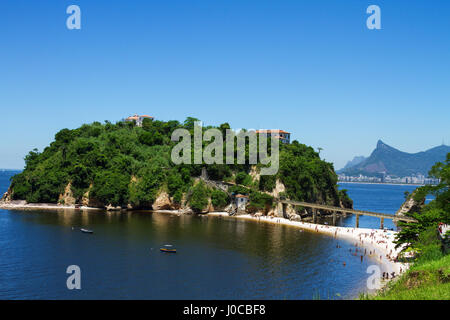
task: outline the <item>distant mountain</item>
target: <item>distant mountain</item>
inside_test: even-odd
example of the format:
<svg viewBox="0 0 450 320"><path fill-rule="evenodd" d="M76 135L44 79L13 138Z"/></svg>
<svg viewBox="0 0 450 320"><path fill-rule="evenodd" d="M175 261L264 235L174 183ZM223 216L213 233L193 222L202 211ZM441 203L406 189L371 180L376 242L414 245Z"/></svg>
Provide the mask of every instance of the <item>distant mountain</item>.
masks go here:
<svg viewBox="0 0 450 320"><path fill-rule="evenodd" d="M347 162L343 169L347 169L349 168L357 165L364 161L367 158L363 156L355 156L353 159L353 160Z"/></svg>
<svg viewBox="0 0 450 320"><path fill-rule="evenodd" d="M437 162L445 160L446 156L450 151L450 146L442 145L422 152L414 153L406 153L392 147L379 140L375 149L368 158L357 164L349 167L345 167L337 172L348 175L355 176L360 174L368 176L380 176L384 173L388 175L400 177L410 176L420 174L427 176L429 171L433 165Z"/></svg>

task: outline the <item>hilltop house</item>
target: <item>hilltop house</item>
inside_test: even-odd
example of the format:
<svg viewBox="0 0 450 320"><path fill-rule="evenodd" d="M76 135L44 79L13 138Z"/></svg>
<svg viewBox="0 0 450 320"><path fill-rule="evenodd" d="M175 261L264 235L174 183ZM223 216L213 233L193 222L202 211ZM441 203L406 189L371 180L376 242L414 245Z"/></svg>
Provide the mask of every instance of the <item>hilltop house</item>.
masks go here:
<svg viewBox="0 0 450 320"><path fill-rule="evenodd" d="M134 116L130 116L123 120L129 122L135 121L133 122L135 122L137 126L142 127L143 121L144 119L148 119L152 120L155 118L147 115L139 115L135 114Z"/></svg>
<svg viewBox="0 0 450 320"><path fill-rule="evenodd" d="M275 130L257 130L256 133L259 134L265 134L268 136L266 137L278 138L283 143L289 144L290 142L290 133L286 131L277 129Z"/></svg>

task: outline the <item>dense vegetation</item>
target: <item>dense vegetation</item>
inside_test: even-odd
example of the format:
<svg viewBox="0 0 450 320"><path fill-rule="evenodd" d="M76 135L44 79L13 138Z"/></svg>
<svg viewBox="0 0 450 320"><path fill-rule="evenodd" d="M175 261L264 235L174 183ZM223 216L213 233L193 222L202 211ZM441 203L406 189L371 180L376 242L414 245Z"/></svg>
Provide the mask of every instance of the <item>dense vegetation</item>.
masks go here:
<svg viewBox="0 0 450 320"><path fill-rule="evenodd" d="M424 206L419 210L406 214L416 219L418 223L409 224L405 223L400 223L401 230L397 236L397 245L405 244L409 247L419 249L422 244L421 237L424 233L429 232L430 228L435 231L439 222L450 224L450 152L444 164L440 162L434 165L429 173L430 176L440 180L439 185L428 185L418 188L412 195L416 202L420 202L429 194L433 195L435 199Z"/></svg>
<svg viewBox="0 0 450 320"><path fill-rule="evenodd" d="M338 205L343 203L351 207L351 201L344 191L337 191L337 177L331 164L321 160L318 154L313 149L295 141L291 145L280 145L280 170L276 176L262 176L260 181L250 174L252 167L247 164L211 164L175 165L170 159L172 147L177 143L171 141L171 133L178 128L183 128L193 132L196 119L188 118L182 123L175 121L160 121L145 119L141 128L130 122L104 123L94 122L73 130L64 129L57 133L53 142L41 152L35 149L25 157L26 166L23 172L12 177L12 199L23 199L31 203L43 202L57 203L69 183L76 202L80 203L87 197L103 205L124 206L130 205L134 208L150 208L161 191L166 191L175 203L188 202L191 208L197 211L205 209L209 202L216 208L224 207L230 200L228 194L203 183L197 183L204 167L211 180L235 182L242 189L233 191L250 194L251 206L256 210L270 206L272 199L265 193L273 190L277 177L285 184L287 198ZM231 127L226 123L217 128L223 132ZM213 127L204 127L205 130Z"/></svg>
<svg viewBox="0 0 450 320"><path fill-rule="evenodd" d="M429 172L430 176L440 179L440 184L436 186L426 186L418 188L413 194L416 201L420 202L428 194L434 195L436 199L419 209L406 214L417 219L419 223L401 223L402 230L397 234L397 245L405 245L405 252L414 252L415 256L411 268L403 276L374 298L379 299L437 299L450 300L450 256L448 252L449 234L443 242L438 235L438 223L450 224L450 152L445 162L435 164Z"/></svg>

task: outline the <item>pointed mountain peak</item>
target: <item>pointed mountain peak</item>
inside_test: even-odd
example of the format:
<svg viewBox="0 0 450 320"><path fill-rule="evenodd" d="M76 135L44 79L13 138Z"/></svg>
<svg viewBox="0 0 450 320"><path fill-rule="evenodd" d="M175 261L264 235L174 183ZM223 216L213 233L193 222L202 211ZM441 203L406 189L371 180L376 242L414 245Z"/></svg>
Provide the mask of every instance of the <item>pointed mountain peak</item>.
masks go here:
<svg viewBox="0 0 450 320"><path fill-rule="evenodd" d="M385 143L380 139L379 141L378 139L377 145L375 150L381 150L379 149L387 151L388 150L394 151L398 151L398 150L392 147Z"/></svg>
<svg viewBox="0 0 450 320"><path fill-rule="evenodd" d="M387 144L386 144L380 139L379 141L378 139L377 146L375 147L380 148L384 146L387 146Z"/></svg>

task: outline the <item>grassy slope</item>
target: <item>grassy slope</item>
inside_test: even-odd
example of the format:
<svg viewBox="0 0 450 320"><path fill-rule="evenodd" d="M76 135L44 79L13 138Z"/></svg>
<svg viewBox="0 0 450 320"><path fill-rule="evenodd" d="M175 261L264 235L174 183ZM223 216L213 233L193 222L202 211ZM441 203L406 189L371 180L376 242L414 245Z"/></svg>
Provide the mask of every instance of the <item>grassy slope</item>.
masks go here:
<svg viewBox="0 0 450 320"><path fill-rule="evenodd" d="M415 263L400 279L389 284L387 288L376 296L366 297L365 298L380 300L450 300L450 255L447 255L436 260L432 260L421 263Z"/></svg>

